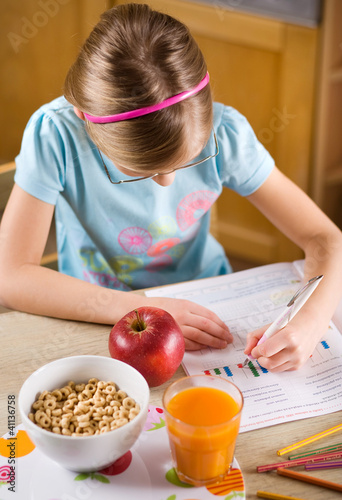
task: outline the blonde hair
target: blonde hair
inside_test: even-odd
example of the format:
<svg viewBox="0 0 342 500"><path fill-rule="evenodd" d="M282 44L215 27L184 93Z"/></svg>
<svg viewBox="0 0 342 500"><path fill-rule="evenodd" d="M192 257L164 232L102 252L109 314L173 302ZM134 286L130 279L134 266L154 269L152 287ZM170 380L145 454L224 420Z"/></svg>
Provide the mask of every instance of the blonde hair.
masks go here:
<svg viewBox="0 0 342 500"><path fill-rule="evenodd" d="M83 46L78 57L68 73L65 81L64 92L66 99L79 109L89 114L99 116L115 114L159 103L167 98L195 87L206 76L207 68L203 55L186 26L179 21L165 14L155 11L145 4L127 4L117 6L103 13L100 21L95 27ZM184 159L190 152L189 138L195 143L203 146L208 139L212 125L212 100L210 86L209 85L193 96L168 108L134 119L116 123L96 124L86 121L86 128L91 138L104 154L119 165L130 168L137 172L158 171Z"/></svg>

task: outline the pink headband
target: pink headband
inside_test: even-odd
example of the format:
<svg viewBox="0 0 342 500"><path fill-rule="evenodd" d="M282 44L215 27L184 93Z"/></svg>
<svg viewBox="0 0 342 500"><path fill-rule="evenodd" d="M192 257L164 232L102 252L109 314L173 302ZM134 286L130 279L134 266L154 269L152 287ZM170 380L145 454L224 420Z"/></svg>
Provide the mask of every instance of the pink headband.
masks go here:
<svg viewBox="0 0 342 500"><path fill-rule="evenodd" d="M121 113L113 115L105 116L94 116L83 113L86 119L94 123L110 123L117 122L139 117L148 114L152 113L170 106L182 101L187 98L197 93L205 87L209 82L209 72L206 75L198 85L191 90L183 92L167 99L158 104L141 108L136 110Z"/></svg>

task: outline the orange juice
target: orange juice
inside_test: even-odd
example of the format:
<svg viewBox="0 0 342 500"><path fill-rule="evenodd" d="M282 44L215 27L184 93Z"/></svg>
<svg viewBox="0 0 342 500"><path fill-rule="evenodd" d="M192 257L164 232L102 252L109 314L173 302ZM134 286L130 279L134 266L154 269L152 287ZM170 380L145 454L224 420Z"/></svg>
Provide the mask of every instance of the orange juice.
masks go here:
<svg viewBox="0 0 342 500"><path fill-rule="evenodd" d="M242 395L232 383L226 382L236 389L240 398L235 398L226 391L214 387L202 386L191 386L175 393L167 402L164 397L166 412L166 419L172 456L180 479L197 485L206 484L223 479L228 472L234 457L235 444L239 429L242 401ZM214 379L220 377L208 377ZM222 384L225 380L220 379Z"/></svg>

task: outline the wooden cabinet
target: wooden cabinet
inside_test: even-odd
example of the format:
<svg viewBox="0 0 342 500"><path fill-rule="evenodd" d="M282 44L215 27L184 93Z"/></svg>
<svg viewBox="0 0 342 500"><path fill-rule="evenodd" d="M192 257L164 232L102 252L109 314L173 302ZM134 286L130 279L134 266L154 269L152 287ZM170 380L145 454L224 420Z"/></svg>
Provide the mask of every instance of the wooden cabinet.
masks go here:
<svg viewBox="0 0 342 500"><path fill-rule="evenodd" d="M342 142L341 138L342 124L342 2L338 0L326 0L324 11L324 21L321 36L318 79L317 103L314 140L313 177L312 195L314 199L337 225L342 229Z"/></svg>
<svg viewBox="0 0 342 500"><path fill-rule="evenodd" d="M12 161L19 151L23 132L27 122L32 113L43 104L63 94L63 85L66 73L76 57L81 44L98 20L100 15L108 6L108 0L7 0L0 3L0 31L1 35L0 52L1 69L0 88L1 117L0 124L0 163Z"/></svg>
<svg viewBox="0 0 342 500"><path fill-rule="evenodd" d="M236 108L247 117L259 139L273 156L278 167L305 191L309 191L312 173L312 128L314 112L314 100L318 29L297 26L220 7L222 2L214 6L178 0L148 0L149 5L175 16L189 26L207 61L215 99ZM227 254L259 263L290 260L302 257L302 252L278 231L246 200L225 189L215 206L212 223L212 232L224 246Z"/></svg>

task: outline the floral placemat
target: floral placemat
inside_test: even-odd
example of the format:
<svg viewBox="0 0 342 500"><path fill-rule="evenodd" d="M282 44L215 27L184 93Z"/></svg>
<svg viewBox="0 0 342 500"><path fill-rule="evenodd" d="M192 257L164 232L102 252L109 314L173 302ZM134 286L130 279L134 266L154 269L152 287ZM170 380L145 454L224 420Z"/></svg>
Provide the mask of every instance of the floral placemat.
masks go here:
<svg viewBox="0 0 342 500"><path fill-rule="evenodd" d="M0 439L0 500L116 500L212 500L216 499L229 500L245 499L243 475L235 458L232 470L223 482L209 487L194 487L180 482L172 465L163 409L155 406L150 406L144 430L131 450L109 467L95 473L75 473L62 468L36 449L21 424L15 428L15 445L11 447L14 437L6 435Z"/></svg>

